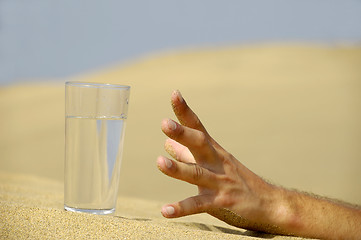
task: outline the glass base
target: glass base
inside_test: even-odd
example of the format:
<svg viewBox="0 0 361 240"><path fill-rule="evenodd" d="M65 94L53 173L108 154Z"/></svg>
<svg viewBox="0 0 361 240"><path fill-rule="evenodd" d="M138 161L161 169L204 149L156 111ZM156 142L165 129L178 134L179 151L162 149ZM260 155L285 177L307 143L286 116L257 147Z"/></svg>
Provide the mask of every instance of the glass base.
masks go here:
<svg viewBox="0 0 361 240"><path fill-rule="evenodd" d="M106 215L111 214L115 212L115 208L109 209L82 209L69 207L65 205L64 204L64 209L71 212L86 213L94 214L99 215Z"/></svg>

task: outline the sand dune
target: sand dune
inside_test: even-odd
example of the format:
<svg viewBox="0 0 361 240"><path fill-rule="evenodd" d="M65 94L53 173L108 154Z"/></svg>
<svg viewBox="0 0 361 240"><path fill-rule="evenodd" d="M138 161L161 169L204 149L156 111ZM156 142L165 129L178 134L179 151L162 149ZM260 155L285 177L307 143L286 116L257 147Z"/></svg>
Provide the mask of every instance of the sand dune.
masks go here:
<svg viewBox="0 0 361 240"><path fill-rule="evenodd" d="M110 226L129 224L150 232L150 225L162 233L173 229L173 223L162 228L168 221L148 214L164 203L177 201L197 192L194 187L162 175L155 166L155 158L164 153L163 146L164 137L159 129L161 118L173 117L169 103L170 92L174 89L180 89L187 101L198 114L214 138L254 172L275 183L340 199L361 205L361 193L358 186L361 181L361 97L361 47L293 46L274 46L234 47L215 49L203 49L166 53L146 57L135 62L65 79L61 82L9 86L0 89L0 108L2 115L0 122L0 170L8 173L25 174L53 179L56 184L63 182L64 136L64 82L69 80L126 84L132 86L123 158L119 196L125 199L142 200L140 207L153 201L158 203L134 217L135 207L130 209L129 220L119 211L121 218L104 218ZM65 215L61 210L61 190L57 190L56 197L47 203L55 201L57 205L36 208L36 201L27 206L20 198L13 202L2 199L2 205L14 212L19 215L18 203L28 214L32 212ZM209 237L214 233L193 228L197 225L178 224L177 227ZM198 223L213 221L209 216L203 216ZM153 221L135 221L130 218L150 218ZM83 221L93 221L93 216L87 216ZM222 224L216 220L211 225ZM55 227L49 227L54 231L60 230Z"/></svg>

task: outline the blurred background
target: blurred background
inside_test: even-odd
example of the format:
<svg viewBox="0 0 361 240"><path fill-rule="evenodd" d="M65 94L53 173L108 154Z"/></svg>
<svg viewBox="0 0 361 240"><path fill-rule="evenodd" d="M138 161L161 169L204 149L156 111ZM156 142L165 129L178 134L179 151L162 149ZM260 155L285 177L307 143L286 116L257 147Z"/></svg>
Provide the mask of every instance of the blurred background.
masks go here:
<svg viewBox="0 0 361 240"><path fill-rule="evenodd" d="M136 1L108 0L104 1L88 0L73 1L69 0L59 1L35 0L31 1L15 0L0 0L0 84L5 85L18 82L39 80L46 81L60 79L89 71L93 71L114 64L123 63L137 59L142 56L170 50L209 46L244 45L273 42L307 42L327 44L359 44L361 39L361 1L357 0L340 1L336 0L305 1L287 0L279 0L269 1L265 0L245 1L231 0L224 2L212 0L187 1L166 0L144 1L140 0Z"/></svg>
<svg viewBox="0 0 361 240"><path fill-rule="evenodd" d="M180 89L215 139L248 167L263 177L277 184L361 204L361 13L361 1L311 0L280 0L224 1L204 0L192 1L156 0L152 1L84 0L72 1L26 0L0 0L0 156L0 170L20 174L28 174L63 181L64 143L64 81L71 80L126 84L132 86L119 194L161 201L176 201L196 193L195 187L161 175L155 164L157 156L165 153L163 149L164 136L160 130L161 118L174 117L168 102L172 89Z"/></svg>

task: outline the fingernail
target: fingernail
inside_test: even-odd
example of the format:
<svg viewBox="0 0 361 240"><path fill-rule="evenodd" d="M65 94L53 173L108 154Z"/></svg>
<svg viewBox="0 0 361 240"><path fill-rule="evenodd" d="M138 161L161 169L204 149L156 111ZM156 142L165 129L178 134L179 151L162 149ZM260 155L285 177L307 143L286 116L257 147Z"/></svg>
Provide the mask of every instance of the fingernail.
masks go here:
<svg viewBox="0 0 361 240"><path fill-rule="evenodd" d="M177 97L179 102L183 102L184 100L180 91L178 90L176 90L177 94Z"/></svg>
<svg viewBox="0 0 361 240"><path fill-rule="evenodd" d="M174 131L177 127L176 123L174 121L170 120L168 120L168 127L169 129Z"/></svg>
<svg viewBox="0 0 361 240"><path fill-rule="evenodd" d="M164 157L164 161L167 168L171 168L172 167L172 163L169 159L165 158Z"/></svg>
<svg viewBox="0 0 361 240"><path fill-rule="evenodd" d="M170 206L168 206L164 208L166 215L170 216L174 214L175 212L175 211L174 207Z"/></svg>

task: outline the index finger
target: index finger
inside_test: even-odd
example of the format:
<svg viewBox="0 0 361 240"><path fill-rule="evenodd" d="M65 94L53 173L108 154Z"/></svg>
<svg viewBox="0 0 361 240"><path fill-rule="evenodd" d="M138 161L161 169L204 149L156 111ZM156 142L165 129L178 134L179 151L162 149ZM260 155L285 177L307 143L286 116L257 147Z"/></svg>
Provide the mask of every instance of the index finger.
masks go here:
<svg viewBox="0 0 361 240"><path fill-rule="evenodd" d="M182 96L179 90L176 90L172 92L171 101L172 107L175 114L180 123L185 126L198 130L202 132L208 137L210 141L214 146L218 148L220 147L218 143L210 136L206 129L203 125L198 117L187 104L183 97Z"/></svg>
<svg viewBox="0 0 361 240"><path fill-rule="evenodd" d="M201 122L198 117L191 109L187 104L183 97L182 96L179 90L176 90L172 92L171 101L173 110L177 118L182 125L207 133L206 129L205 128Z"/></svg>
<svg viewBox="0 0 361 240"><path fill-rule="evenodd" d="M157 160L157 164L160 171L169 176L173 178L188 182L188 183L213 190L218 188L220 183L219 178L216 173L213 172L196 164L177 162L162 156L159 156Z"/></svg>

